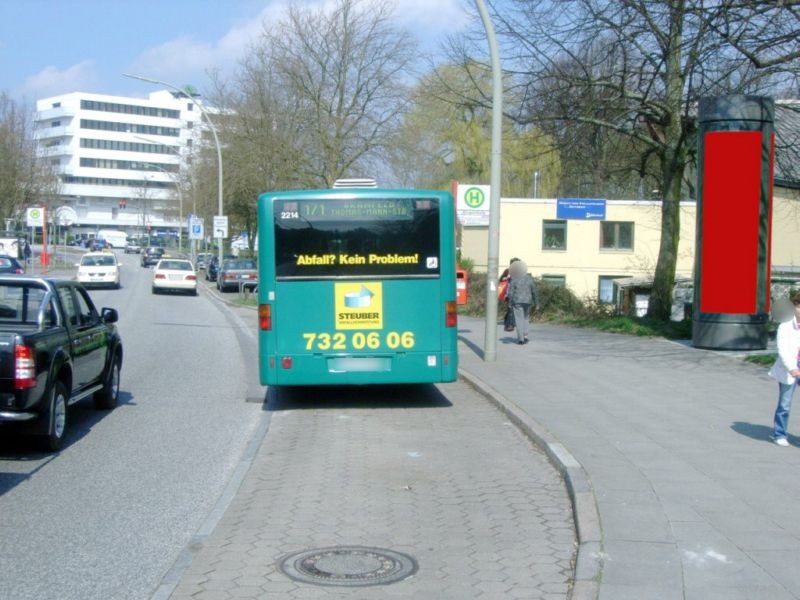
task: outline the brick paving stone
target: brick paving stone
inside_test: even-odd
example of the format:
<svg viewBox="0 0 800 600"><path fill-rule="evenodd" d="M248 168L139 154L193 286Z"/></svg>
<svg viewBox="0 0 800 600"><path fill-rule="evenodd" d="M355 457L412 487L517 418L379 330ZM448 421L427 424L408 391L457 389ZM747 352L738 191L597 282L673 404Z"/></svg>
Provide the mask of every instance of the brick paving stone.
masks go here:
<svg viewBox="0 0 800 600"><path fill-rule="evenodd" d="M327 403L313 390L308 398L293 398L272 408L270 429L235 497L175 589L172 598L211 598L215 593L237 598L296 599L306 598L452 600L546 597L561 600L568 598L575 550L575 536L568 496L560 476L544 456L505 417L463 383L403 388L403 402L367 396L367 390L348 391L358 399L338 397ZM323 586L294 581L277 569L276 564L290 553L344 545L376 547L406 553L420 565L413 577L388 585L361 587Z"/></svg>

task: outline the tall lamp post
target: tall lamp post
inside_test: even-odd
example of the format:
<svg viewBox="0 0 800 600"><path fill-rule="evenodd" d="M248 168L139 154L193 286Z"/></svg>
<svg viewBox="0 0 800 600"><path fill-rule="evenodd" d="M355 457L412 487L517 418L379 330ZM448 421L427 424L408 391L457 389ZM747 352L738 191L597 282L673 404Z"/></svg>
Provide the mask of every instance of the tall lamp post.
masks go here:
<svg viewBox="0 0 800 600"><path fill-rule="evenodd" d="M183 198L180 183L176 181L176 189L178 194L179 204L179 216L178 239L178 251L182 253L182 237L183 215ZM156 165L152 164L149 166L156 169L171 177L172 177L172 173L165 169Z"/></svg>
<svg viewBox="0 0 800 600"><path fill-rule="evenodd" d="M174 85L155 79L134 74L122 73L123 76L134 79L166 87L182 95L188 99L193 101L197 105L210 128L213 135L216 147L218 163L218 216L224 216L223 207L223 170L221 148L218 137L217 131L202 104L186 92ZM223 256L223 242L221 237L220 239L218 253L220 264L222 264Z"/></svg>
<svg viewBox="0 0 800 600"><path fill-rule="evenodd" d="M183 199L180 180L176 180L175 183L179 201L179 216L178 239L178 247L180 252L182 252L182 238L183 216ZM159 145L163 145L158 141L146 137L135 135L134 137L149 143ZM172 173L168 170L151 163L149 163L150 167L154 168L166 174L172 179ZM177 156L180 157L179 151L172 149L171 152Z"/></svg>
<svg viewBox="0 0 800 600"><path fill-rule="evenodd" d="M484 362L495 362L497 355L496 347L497 335L497 290L496 285L498 269L501 184L502 108L502 76L499 52L492 21L483 0L475 1L485 29L489 46L493 79L491 163L490 185L491 185L489 234L487 263L486 312Z"/></svg>

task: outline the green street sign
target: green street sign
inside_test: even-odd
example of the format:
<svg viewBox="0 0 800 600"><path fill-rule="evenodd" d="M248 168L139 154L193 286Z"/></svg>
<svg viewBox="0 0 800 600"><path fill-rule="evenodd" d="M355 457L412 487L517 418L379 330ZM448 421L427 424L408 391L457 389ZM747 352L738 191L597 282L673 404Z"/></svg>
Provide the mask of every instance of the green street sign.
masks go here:
<svg viewBox="0 0 800 600"><path fill-rule="evenodd" d="M485 194L481 189L476 187L472 187L467 190L464 194L464 201L467 206L471 208L478 208L484 204L485 200Z"/></svg>
<svg viewBox="0 0 800 600"><path fill-rule="evenodd" d="M39 227L44 226L44 212L42 208L36 207L32 207L27 209L26 210L26 226L31 227Z"/></svg>

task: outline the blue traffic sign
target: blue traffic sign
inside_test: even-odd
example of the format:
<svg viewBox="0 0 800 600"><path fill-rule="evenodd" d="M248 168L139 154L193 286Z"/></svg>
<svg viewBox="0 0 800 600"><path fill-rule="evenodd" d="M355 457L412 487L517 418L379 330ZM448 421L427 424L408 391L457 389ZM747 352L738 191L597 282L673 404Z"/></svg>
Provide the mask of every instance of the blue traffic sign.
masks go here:
<svg viewBox="0 0 800 600"><path fill-rule="evenodd" d="M604 220L606 215L606 199L565 198L557 198L557 219L603 220Z"/></svg>

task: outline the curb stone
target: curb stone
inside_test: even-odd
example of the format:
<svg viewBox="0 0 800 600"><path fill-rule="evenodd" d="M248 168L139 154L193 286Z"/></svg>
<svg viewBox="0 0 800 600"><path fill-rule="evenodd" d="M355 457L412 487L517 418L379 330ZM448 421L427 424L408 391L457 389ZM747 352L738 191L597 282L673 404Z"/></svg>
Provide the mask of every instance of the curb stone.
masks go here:
<svg viewBox="0 0 800 600"><path fill-rule="evenodd" d="M520 407L474 375L459 367L459 377L486 398L510 419L513 424L538 447L545 453L553 466L558 469L566 483L572 507L578 541L577 555L573 585L569 596L570 600L597 600L599 593L599 584L603 570L602 549L602 531L594 493L591 483L584 469L565 447L559 442L543 427L523 411Z"/></svg>

